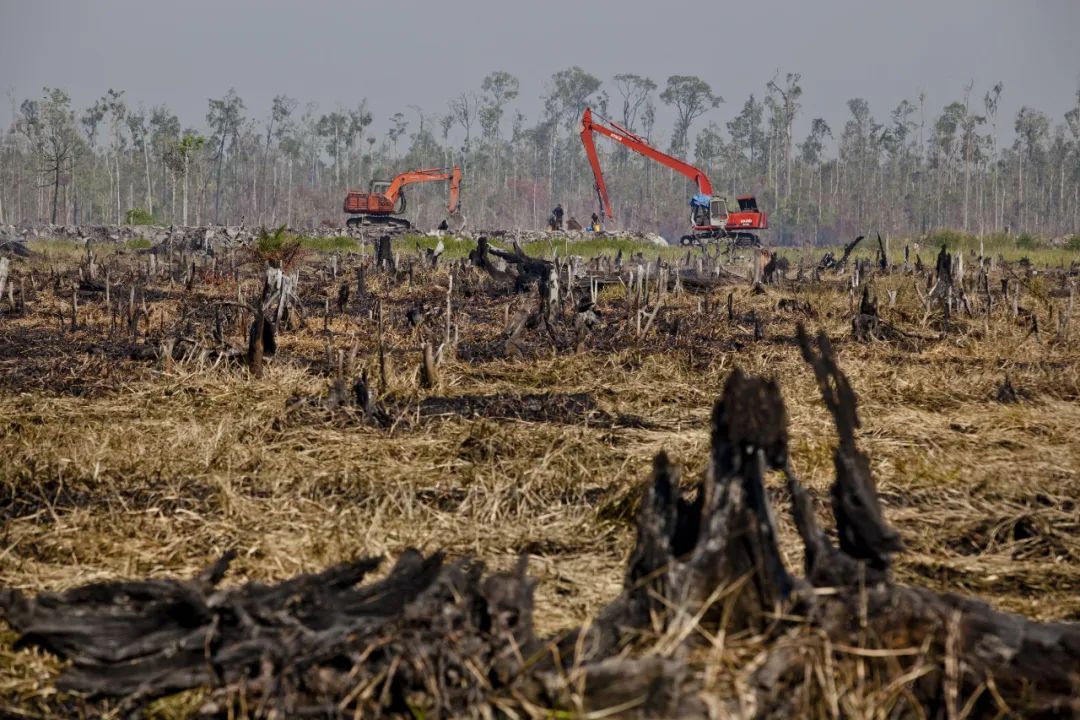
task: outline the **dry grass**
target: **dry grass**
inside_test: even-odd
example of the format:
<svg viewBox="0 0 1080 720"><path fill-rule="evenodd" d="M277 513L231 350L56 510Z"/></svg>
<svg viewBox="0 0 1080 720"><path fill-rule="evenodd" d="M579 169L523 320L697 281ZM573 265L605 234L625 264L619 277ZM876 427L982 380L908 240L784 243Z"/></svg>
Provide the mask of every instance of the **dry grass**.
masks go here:
<svg viewBox="0 0 1080 720"><path fill-rule="evenodd" d="M311 255L304 282L314 317L306 330L282 334L279 354L259 381L237 367L159 366L128 360L121 332L108 336L109 318L99 300L85 300L78 330L60 335L58 316L70 315L70 290L54 292L47 281L49 267L79 259L62 253L14 268L37 276L26 314L0 316L0 518L0 585L36 592L120 576L191 575L226 548L240 549L229 580L281 578L361 555L394 555L409 546L475 554L500 567L525 551L539 580L537 626L548 631L580 623L618 592L638 493L653 454L663 448L686 463L691 478L705 466L708 411L732 366L779 378L789 408L794 469L824 506L832 476L833 426L791 339L798 316L775 308L792 290L774 289L760 297L733 286L736 313L755 311L764 321L764 340L754 341L747 322L728 323L722 297L713 297L709 314L698 314L699 297L668 298L662 319L685 318L680 336L672 339L659 325L642 342L625 335L616 349L529 360L443 363L441 394L556 391L592 393L606 409L659 421L663 430L460 419L432 420L389 433L329 418L289 415L288 398L323 393L327 388L326 345L347 352L358 343L358 362L375 375L375 322L365 313L330 317L325 336L318 292L336 297L336 284L316 275L326 262ZM1080 348L1075 318L1070 341L1056 344L1045 330L1038 339L1001 304L991 320L959 318L957 330L912 352L888 343L861 344L848 339L851 298L840 282L799 290L818 315L807 322L837 337L841 363L861 400L861 444L870 456L887 516L908 545L895 570L901 581L984 596L997 606L1042 619L1080 619L1080 441ZM385 297L395 396L418 397L418 340L403 319L405 309L422 300L438 308L446 273L417 273L415 285L369 277L370 288ZM14 653L0 629L0 695L30 701L48 696L53 662L29 652ZM152 335L210 297L237 297L231 284L196 287L192 296L166 280L149 300ZM884 317L906 330L931 335L910 276L877 279ZM462 343L496 337L508 298L480 295L456 300ZM702 664L723 685L727 668L754 655L752 639L704 652ZM1030 398L1014 405L993 399L1005 372ZM794 569L802 562L793 526L782 516L782 547ZM609 323L620 323L622 291L608 291L599 306ZM1066 301L1024 299L1046 329L1049 309ZM123 250L114 257L116 274L142 260ZM873 703L880 686L845 701ZM898 290L896 308L884 309L889 289Z"/></svg>

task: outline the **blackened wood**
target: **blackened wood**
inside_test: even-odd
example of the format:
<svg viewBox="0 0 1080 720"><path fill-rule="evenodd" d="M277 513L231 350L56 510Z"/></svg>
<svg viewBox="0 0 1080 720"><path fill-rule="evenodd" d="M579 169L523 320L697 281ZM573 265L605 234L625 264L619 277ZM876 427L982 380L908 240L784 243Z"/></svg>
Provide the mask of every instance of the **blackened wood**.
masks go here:
<svg viewBox="0 0 1080 720"><path fill-rule="evenodd" d="M381 235L377 242L375 262L378 269L385 271L397 271L392 249L392 244L390 235Z"/></svg>
<svg viewBox="0 0 1080 720"><path fill-rule="evenodd" d="M866 561L872 569L883 575L888 571L890 553L900 550L902 546L898 534L884 521L870 469L868 457L856 448L855 431L860 425L855 395L845 374L839 369L828 336L823 332L817 336L817 351L801 323L797 327L797 337L803 357L813 370L825 404L833 416L840 442L833 455L837 478L830 490L841 550L853 559Z"/></svg>

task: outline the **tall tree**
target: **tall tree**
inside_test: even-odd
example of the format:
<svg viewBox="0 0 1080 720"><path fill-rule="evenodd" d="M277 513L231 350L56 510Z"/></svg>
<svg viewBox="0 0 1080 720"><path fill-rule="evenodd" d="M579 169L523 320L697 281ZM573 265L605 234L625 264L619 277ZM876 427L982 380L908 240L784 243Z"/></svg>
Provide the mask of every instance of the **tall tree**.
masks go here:
<svg viewBox="0 0 1080 720"><path fill-rule="evenodd" d="M297 101L285 95L277 95L272 99L270 115L266 122L266 130L263 157L260 169L263 188L263 201L260 209L273 213L273 209L276 205L277 177L275 164L274 179L270 188L266 188L266 169L269 164L272 140L279 136L298 104Z"/></svg>
<svg viewBox="0 0 1080 720"><path fill-rule="evenodd" d="M877 164L882 126L874 121L867 101L861 98L854 98L847 102L851 118L846 122L841 136L840 155L841 160L846 166L854 168L854 174L849 176L848 188L854 200L853 210L857 228L865 228L868 212L868 200L876 193L872 183Z"/></svg>
<svg viewBox="0 0 1080 720"><path fill-rule="evenodd" d="M969 216L971 176L972 166L977 160L978 149L980 142L977 130L986 121L985 117L972 114L970 110L970 93L974 83L967 85L964 94L964 112L961 122L961 150L963 158L964 180L962 226L966 233L969 229Z"/></svg>
<svg viewBox="0 0 1080 720"><path fill-rule="evenodd" d="M141 150L145 173L145 199L147 212L153 216L153 201L152 194L153 188L150 169L149 149L147 141L148 129L147 129L145 112L141 110L137 112L133 111L128 113L126 121L130 136L135 147Z"/></svg>
<svg viewBox="0 0 1080 720"><path fill-rule="evenodd" d="M823 211L823 201L822 182L825 138L832 136L831 127L821 118L816 118L812 120L810 132L800 147L800 159L803 165L817 174L816 215L814 229L815 240L819 240ZM811 175L811 189L813 184L813 175Z"/></svg>
<svg viewBox="0 0 1080 720"><path fill-rule="evenodd" d="M1073 201L1074 205L1071 223L1072 229L1080 231L1080 87L1076 93L1075 106L1065 113L1065 118L1071 139L1070 146L1071 164L1072 168L1071 175L1073 183L1074 195ZM1065 215L1059 219L1063 227L1067 221ZM1064 184L1064 175L1062 180Z"/></svg>
<svg viewBox="0 0 1080 720"><path fill-rule="evenodd" d="M214 224L220 224L220 209L222 190L222 169L224 163L227 143L235 141L241 123L244 104L234 89L230 89L222 98L208 100L209 107L206 120L212 131L216 149L214 158L217 163L214 200Z"/></svg>
<svg viewBox="0 0 1080 720"><path fill-rule="evenodd" d="M680 156L685 156L689 131L692 122L710 109L716 107L723 102L723 98L714 94L706 81L694 76L673 75L668 78L666 87L659 97L663 102L674 107L677 113L677 119L671 142L671 153Z"/></svg>
<svg viewBox="0 0 1080 720"><path fill-rule="evenodd" d="M19 129L23 133L38 156L42 175L52 177L52 196L50 220L54 225L58 218L58 202L62 176L79 140L69 96L63 90L45 87L41 100L25 100L20 107L20 116L17 121Z"/></svg>
<svg viewBox="0 0 1080 720"><path fill-rule="evenodd" d="M636 126L639 115L648 101L652 92L657 89L656 83L649 78L633 74L624 73L616 75L614 79L616 88L622 100L620 122L625 129L636 132Z"/></svg>
<svg viewBox="0 0 1080 720"><path fill-rule="evenodd" d="M578 66L574 66L556 73L552 77L548 97L555 103L555 111L563 124L568 129L572 129L593 95L601 88L601 81Z"/></svg>
<svg viewBox="0 0 1080 720"><path fill-rule="evenodd" d="M352 136L349 140L350 157L357 153L361 156L356 165L356 184L361 185L362 161L362 146L365 131L373 123L373 115L368 109L366 99L362 99L356 108L349 110L350 122L349 126Z"/></svg>
<svg viewBox="0 0 1080 720"><path fill-rule="evenodd" d="M484 94L484 100L481 110L481 123L486 138L493 141L498 139L500 134L499 127L507 105L519 96L520 82L514 75L504 71L495 71L486 76L482 82L481 89Z"/></svg>
<svg viewBox="0 0 1080 720"><path fill-rule="evenodd" d="M98 101L96 113L108 118L110 131L111 168L107 162L109 169L110 187L114 190L110 194L110 203L114 200L115 218L116 224L120 224L123 211L121 199L121 152L124 145L123 129L127 110L126 103L123 98L124 91L117 91L110 88L102 98Z"/></svg>
<svg viewBox="0 0 1080 720"><path fill-rule="evenodd" d="M733 188L741 182L753 181L755 175L759 174L759 164L763 156L764 134L762 129L763 105L751 94L738 115L726 124L731 138L733 173Z"/></svg>
<svg viewBox="0 0 1080 720"><path fill-rule="evenodd" d="M150 140L156 162L160 162L162 196L164 205L164 194L166 182L166 172L168 168L167 154L176 142L180 139L181 129L178 117L165 106L157 106L151 112L149 123L150 131ZM173 180L170 196L170 221L175 222L175 213L176 191L175 174L169 173Z"/></svg>
<svg viewBox="0 0 1080 720"><path fill-rule="evenodd" d="M182 179L182 224L186 226L189 222L189 180L190 172L193 161L206 145L207 139L191 130L186 130L182 138L175 141L166 153L166 161L173 173Z"/></svg>
<svg viewBox="0 0 1080 720"><path fill-rule="evenodd" d="M350 117L345 111L339 110L320 117L317 124L317 133L325 140L327 152L334 162L334 169L335 187L340 187L340 171L342 150L351 139L354 133L350 127Z"/></svg>
<svg viewBox="0 0 1080 720"><path fill-rule="evenodd" d="M997 144L998 140L997 131L997 117L1000 99L1003 88L1003 83L999 81L984 95L983 103L986 117L990 126L990 156L995 159L992 172L992 194L993 206L999 208L998 212L994 214L992 225L995 229L1000 229L1002 223L1003 203L998 205L999 195L998 188L999 176L997 158Z"/></svg>
<svg viewBox="0 0 1080 720"><path fill-rule="evenodd" d="M1018 224L1023 227L1027 213L1025 204L1030 197L1025 198L1024 164L1026 159L1029 167L1028 175L1038 174L1042 158L1042 144L1049 130L1049 120L1045 113L1024 105L1018 113L1015 121L1016 143L1018 162L1017 189L1017 210Z"/></svg>
<svg viewBox="0 0 1080 720"><path fill-rule="evenodd" d="M467 155L471 149L472 128L477 119L480 101L476 93L471 91L462 93L450 101L449 105L450 113L456 123L460 125L464 133L464 143L461 151Z"/></svg>
<svg viewBox="0 0 1080 720"><path fill-rule="evenodd" d="M793 143L792 138L792 126L800 106L798 100L801 96L803 91L800 85L801 74L788 72L782 87L774 77L768 84L769 90L780 96L781 100L779 104L779 118L784 134L784 148L786 188L785 197L790 199L791 193L791 164Z"/></svg>
<svg viewBox="0 0 1080 720"><path fill-rule="evenodd" d="M408 121L403 113L398 112L390 117L391 126L386 134L394 146L395 157L397 154L397 148L400 138L406 134L408 125Z"/></svg>

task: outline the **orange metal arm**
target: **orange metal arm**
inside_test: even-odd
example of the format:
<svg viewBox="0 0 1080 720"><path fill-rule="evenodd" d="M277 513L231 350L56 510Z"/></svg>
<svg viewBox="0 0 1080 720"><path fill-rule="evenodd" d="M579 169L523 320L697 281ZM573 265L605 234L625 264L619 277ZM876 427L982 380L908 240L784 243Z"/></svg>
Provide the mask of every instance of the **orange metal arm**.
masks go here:
<svg viewBox="0 0 1080 720"><path fill-rule="evenodd" d="M461 169L457 166L452 167L450 182L448 210L451 215L456 211L458 205L460 188L462 176Z"/></svg>
<svg viewBox="0 0 1080 720"><path fill-rule="evenodd" d="M591 117L591 110L586 108L582 121L582 128L580 132L582 143L584 147L595 178L595 187L600 204L601 214L606 215L609 219L614 218L611 210L605 181L599 164L599 160L592 135L594 128Z"/></svg>
<svg viewBox="0 0 1080 720"><path fill-rule="evenodd" d="M615 141L678 172L696 183L699 192L710 196L714 193L710 180L703 171L685 162L670 156L648 145L643 139L611 122L614 129L593 120L591 108L586 108L581 121L581 138L596 180L596 187L602 210L609 218L613 218L605 184L591 133L594 131Z"/></svg>
<svg viewBox="0 0 1080 720"><path fill-rule="evenodd" d="M416 183L450 180L450 212L454 211L457 205L461 179L461 169L455 165L449 173L443 168L437 168L416 170L403 173L394 178L385 195L392 203L396 203L398 197L404 186Z"/></svg>

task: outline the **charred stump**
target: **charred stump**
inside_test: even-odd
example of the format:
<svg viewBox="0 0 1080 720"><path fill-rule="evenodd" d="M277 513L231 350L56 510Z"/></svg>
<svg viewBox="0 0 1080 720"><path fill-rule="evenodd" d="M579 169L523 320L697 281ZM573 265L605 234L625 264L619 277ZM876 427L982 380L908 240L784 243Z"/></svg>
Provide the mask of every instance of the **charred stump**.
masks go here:
<svg viewBox="0 0 1080 720"><path fill-rule="evenodd" d="M841 258L836 259L831 251L826 253L822 258L817 267L819 271L833 269L837 270L845 266L851 253L860 242L864 239L864 235L859 235L852 241L844 246Z"/></svg>
<svg viewBox="0 0 1080 720"><path fill-rule="evenodd" d="M377 268L383 271L393 272L397 270L393 254L391 236L386 234L379 237L376 246L376 250L375 263Z"/></svg>
<svg viewBox="0 0 1080 720"><path fill-rule="evenodd" d="M863 289L858 310L852 319L852 327L853 335L857 340L866 341L881 339L881 333L882 327L878 312L877 298L870 293L870 285L865 285Z"/></svg>

